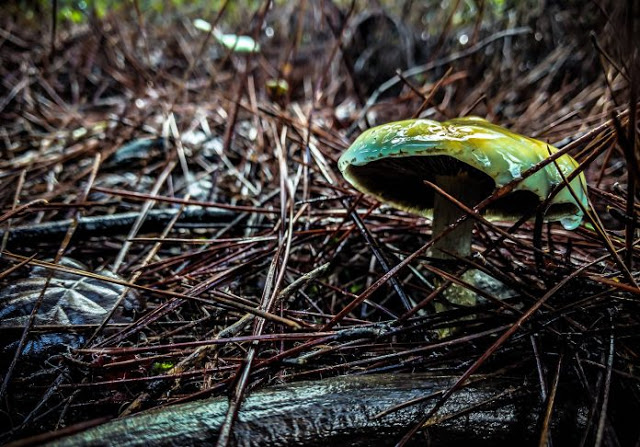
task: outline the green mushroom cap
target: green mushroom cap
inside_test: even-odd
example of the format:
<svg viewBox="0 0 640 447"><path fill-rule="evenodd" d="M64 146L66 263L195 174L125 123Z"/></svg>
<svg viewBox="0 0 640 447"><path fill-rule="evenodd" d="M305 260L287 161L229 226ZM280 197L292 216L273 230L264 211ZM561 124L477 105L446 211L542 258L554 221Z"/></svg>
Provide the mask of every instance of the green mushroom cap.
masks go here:
<svg viewBox="0 0 640 447"><path fill-rule="evenodd" d="M461 176L461 181L467 182L472 205L477 204L498 188L522 177L522 173L559 150L541 141L516 134L480 118L468 117L441 122L423 119L394 122L369 129L360 135L339 160L339 168L346 179L357 189L397 208L427 217L433 217L434 192L423 180L434 182L437 176ZM548 197L553 188L564 181L553 162L518 183L513 192L494 202L485 211L486 218L496 220L516 220ZM566 186L554 196L545 213L546 221L560 221L565 229L576 229L580 224L584 213ZM582 205L588 207L585 176L581 173L570 182L571 188ZM566 178L579 164L566 153L555 160Z"/></svg>

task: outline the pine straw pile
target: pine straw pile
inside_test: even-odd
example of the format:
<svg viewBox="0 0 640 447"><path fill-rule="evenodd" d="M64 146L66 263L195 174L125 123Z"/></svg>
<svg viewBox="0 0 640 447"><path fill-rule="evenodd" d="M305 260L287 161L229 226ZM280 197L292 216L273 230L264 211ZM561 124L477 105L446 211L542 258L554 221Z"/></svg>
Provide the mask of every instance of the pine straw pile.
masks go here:
<svg viewBox="0 0 640 447"><path fill-rule="evenodd" d="M550 1L544 9L513 8L501 15L482 8L471 19L455 25L451 8L423 10L409 2L396 16L311 0L301 9L263 4L234 29L225 20L225 11L208 19L221 28L259 37L262 50L253 54L234 54L194 27L191 19L121 11L79 26L60 25L52 46L49 27L5 17L1 30L0 187L2 251L0 281L3 323L2 441L13 440L83 422L211 396L230 396L232 414L254 388L341 375L434 371L459 377L458 388L472 373L525 378L543 402L538 438L554 437L549 427L563 388L579 391L562 399L588 408L580 434L587 444L630 445L640 439L632 416L640 411L638 322L637 220L640 215L635 183L639 177L636 106L638 73L631 56L637 49L638 22L617 3L560 8ZM448 283L440 282L429 258L430 221L383 206L349 187L336 168L339 155L362 130L377 123L420 116L440 120L469 114L479 115L521 133L551 142L573 155L587 174L593 211L586 224L570 233L557 224L477 222L472 257L456 263L454 272L476 267L501 281L510 289L509 308L490 300L473 309L462 308L436 314L431 309ZM38 306L46 307L49 286L64 277L66 287L95 300L109 287L115 297L92 319L66 317L46 321L36 318ZM366 26L366 18L377 17L374 34ZM21 318L7 319L20 306L26 306ZM277 80L287 80L288 89L273 87ZM440 336L445 328L456 328L446 339Z"/></svg>

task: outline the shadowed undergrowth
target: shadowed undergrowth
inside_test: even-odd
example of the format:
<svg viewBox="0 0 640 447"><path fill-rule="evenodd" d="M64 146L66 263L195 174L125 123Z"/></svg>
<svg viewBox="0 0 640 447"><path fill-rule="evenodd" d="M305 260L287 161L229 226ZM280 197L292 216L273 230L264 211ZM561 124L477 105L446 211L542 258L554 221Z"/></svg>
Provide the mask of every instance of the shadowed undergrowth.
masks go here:
<svg viewBox="0 0 640 447"><path fill-rule="evenodd" d="M260 53L235 53L193 26L194 16L122 10L75 25L59 23L53 45L46 10L38 27L7 16L0 29L0 205L0 299L26 281L30 286L20 323L2 324L2 441L10 441L84 422L211 396L230 396L231 406L221 432L233 433L233 415L250 391L271 385L355 374L434 372L465 379L468 372L519 379L537 390L542 403L536 437L553 439L553 409L572 401L589 410L581 434L587 445L633 445L640 434L628 417L638 410L638 271L636 186L638 177L637 108L637 18L617 2L524 8L505 3L503 12L482 1L428 8L408 2L392 11L365 10L365 5L307 1L298 6L262 3L242 17L227 18L225 8L203 17L225 32L249 35L260 41ZM431 222L390 208L355 192L341 177L335 161L359 133L372 125L419 116L439 120L474 114L570 152L586 173L593 213L572 233L557 224L535 223L536 211L518 223L476 221L471 258L447 262L428 259ZM36 308L47 306L47 289L61 281L73 290L107 282L119 295L94 318L71 325L64 319L39 321ZM457 282L469 268L481 270L502 282L510 292L501 302L491 290L477 308L432 312L450 281ZM1 312L17 312L17 305L0 304ZM458 328L446 339L438 337L447 328ZM581 390L568 397L563 389Z"/></svg>

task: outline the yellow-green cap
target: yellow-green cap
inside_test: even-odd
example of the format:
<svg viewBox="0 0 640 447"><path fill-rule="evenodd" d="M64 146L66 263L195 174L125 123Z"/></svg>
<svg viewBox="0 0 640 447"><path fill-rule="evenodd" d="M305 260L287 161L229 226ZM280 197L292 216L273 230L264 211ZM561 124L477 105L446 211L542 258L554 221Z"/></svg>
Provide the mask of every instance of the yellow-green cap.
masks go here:
<svg viewBox="0 0 640 447"><path fill-rule="evenodd" d="M554 147L543 142L516 134L478 117L465 117L442 122L421 119L393 122L372 128L362 133L340 158L339 167L344 177L357 189L397 208L432 218L433 206L433 190L424 184L424 180L434 181L438 175L454 175L462 171L475 181L470 187L472 195L481 199L492 193L495 189L522 177L522 173L557 151ZM506 197L495 202L486 211L486 217L496 220L520 218L525 212L547 198L554 187L564 182L553 162L518 183L513 192ZM560 221L566 229L574 229L582 222L583 213L570 191L565 186L551 201L544 217L549 221ZM585 176L581 173L570 182L571 188L584 207L588 207ZM565 177L579 165L573 158L565 154L555 160Z"/></svg>

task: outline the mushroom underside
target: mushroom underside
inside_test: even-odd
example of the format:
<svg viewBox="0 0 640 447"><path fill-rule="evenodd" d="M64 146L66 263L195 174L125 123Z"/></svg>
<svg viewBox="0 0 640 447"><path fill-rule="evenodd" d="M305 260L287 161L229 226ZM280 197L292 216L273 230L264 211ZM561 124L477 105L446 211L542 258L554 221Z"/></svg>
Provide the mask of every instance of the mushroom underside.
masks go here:
<svg viewBox="0 0 640 447"><path fill-rule="evenodd" d="M423 182L426 181L437 184L436 176L460 176L460 181L465 183L465 197L460 199L469 206L474 206L492 194L496 188L496 183L489 175L461 161L445 155L435 156L413 156L379 159L360 166L352 165L348 166L345 173L361 190L369 193L384 201L402 209L430 217L434 206L434 190ZM537 207L541 201L536 193L526 190L516 190L493 202L485 211L486 216L495 219L516 220ZM555 220L561 216L579 211L574 203L552 203L544 214L548 220Z"/></svg>

